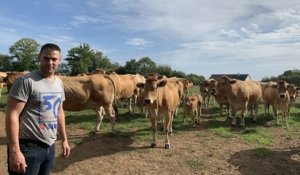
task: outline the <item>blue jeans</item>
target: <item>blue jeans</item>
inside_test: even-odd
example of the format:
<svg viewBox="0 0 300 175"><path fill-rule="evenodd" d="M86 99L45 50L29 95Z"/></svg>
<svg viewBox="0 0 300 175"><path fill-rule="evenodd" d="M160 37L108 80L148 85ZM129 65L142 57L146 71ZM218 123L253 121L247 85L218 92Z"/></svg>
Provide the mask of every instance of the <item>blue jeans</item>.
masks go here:
<svg viewBox="0 0 300 175"><path fill-rule="evenodd" d="M22 152L26 160L26 164L27 164L25 175L46 175L50 174L51 171L54 166L55 160L55 144L48 146L47 144L40 142L30 140L20 139L19 143L20 145L21 152ZM11 171L9 168L9 163L8 166L8 171L9 175L20 175L20 173L16 173ZM7 162L9 162L9 149L7 149L8 158Z"/></svg>

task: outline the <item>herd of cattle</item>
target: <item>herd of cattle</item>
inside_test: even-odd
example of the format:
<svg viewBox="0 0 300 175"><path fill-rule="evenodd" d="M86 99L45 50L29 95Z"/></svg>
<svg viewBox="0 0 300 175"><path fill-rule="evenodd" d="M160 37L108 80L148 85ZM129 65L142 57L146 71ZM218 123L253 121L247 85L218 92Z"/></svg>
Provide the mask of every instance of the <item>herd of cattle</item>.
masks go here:
<svg viewBox="0 0 300 175"><path fill-rule="evenodd" d="M172 120L182 102L184 105L184 119L187 114L192 113L193 121L193 127L200 123L201 113L202 108L208 108L210 96L214 97L215 101L220 105L221 116L225 105L228 112L228 117L232 117L232 125L236 126L236 111L241 110L241 126L245 125L244 117L249 110L254 121L257 121L258 110L258 106L261 100L265 103L265 116L269 109L270 104L273 109L274 124L278 124L277 110L281 110L284 122L288 126L287 119L291 105L295 104L295 100L299 93L300 89L294 85L283 81L272 82L242 81L223 76L217 80L211 79L202 81L200 85L200 89L199 93L193 93L189 95L188 91L193 87L193 84L186 79L174 77L170 78L153 73L143 76L136 74L132 74L120 75L115 73L107 74L101 71L89 75L69 76L59 76L63 82L66 98L63 104L64 109L70 111L78 111L86 109L91 109L95 111L97 115L97 122L93 129L93 133L99 131L102 120L105 115L109 116L113 132L118 111L116 105L119 100L127 100L128 104L129 112L133 113L136 105L149 119L152 125L152 133L153 139L151 145L152 148L156 147L156 138L157 124L159 120L163 121L165 136L165 148L169 150L170 146L169 134L172 134ZM0 72L0 90L2 90L3 84L7 86L8 92L15 80L28 72Z"/></svg>

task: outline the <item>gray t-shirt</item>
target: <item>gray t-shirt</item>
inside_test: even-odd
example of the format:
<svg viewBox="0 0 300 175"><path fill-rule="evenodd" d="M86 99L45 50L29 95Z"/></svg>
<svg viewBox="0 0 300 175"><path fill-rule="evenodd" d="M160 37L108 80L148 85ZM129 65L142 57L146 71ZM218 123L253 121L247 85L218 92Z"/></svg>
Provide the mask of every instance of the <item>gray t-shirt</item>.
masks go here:
<svg viewBox="0 0 300 175"><path fill-rule="evenodd" d="M54 143L57 138L57 121L59 105L65 100L65 96L62 82L56 75L54 81L51 81L43 77L36 71L24 75L16 80L8 95L10 97L26 102L25 106L19 117L20 128L19 131L19 139L28 139L42 142L51 145Z"/></svg>

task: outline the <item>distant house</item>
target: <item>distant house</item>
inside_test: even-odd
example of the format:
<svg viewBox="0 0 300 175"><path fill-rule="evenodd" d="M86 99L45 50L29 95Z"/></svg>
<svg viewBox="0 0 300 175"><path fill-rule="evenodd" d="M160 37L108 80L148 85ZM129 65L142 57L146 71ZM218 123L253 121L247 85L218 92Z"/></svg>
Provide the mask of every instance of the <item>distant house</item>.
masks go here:
<svg viewBox="0 0 300 175"><path fill-rule="evenodd" d="M228 76L229 78L234 79L245 81L246 80L251 80L251 78L249 74L213 74L208 78L211 79L217 79L224 75Z"/></svg>

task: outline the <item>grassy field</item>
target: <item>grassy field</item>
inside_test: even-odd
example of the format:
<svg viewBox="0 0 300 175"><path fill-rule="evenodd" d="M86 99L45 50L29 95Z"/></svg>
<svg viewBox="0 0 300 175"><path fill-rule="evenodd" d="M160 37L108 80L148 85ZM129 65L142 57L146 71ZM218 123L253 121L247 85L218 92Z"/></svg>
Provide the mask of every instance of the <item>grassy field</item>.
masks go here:
<svg viewBox="0 0 300 175"><path fill-rule="evenodd" d="M225 116L220 116L218 107L212 100L210 109L203 109L203 114L201 124L196 128L192 128L192 120L189 116L183 123L183 111L181 106L173 122L173 134L171 138L171 150L162 152L163 148L164 133L160 129L157 135L157 140L160 142L161 150L148 148L152 139L149 119L145 118L144 114L140 114L136 109L134 116L128 113L124 103L119 103L119 116L120 120L116 122L116 128L117 132L112 133L109 119L105 117L101 126L100 132L93 136L88 136L95 123L96 115L92 110L76 112L65 111L67 130L69 136L69 141L72 146L72 158L66 162L58 158L56 166L54 170L54 174L75 174L89 172L86 174L99 174L99 170L105 170L106 174L157 174L159 169L160 174L275 174L297 174L300 170L300 152L299 148L300 132L300 101L298 97L296 104L292 107L290 116L288 120L289 127L285 127L279 112L280 122L280 126L269 126L265 124L272 122L272 115L264 116L263 103L259 107L258 123L252 123L248 113L245 119L245 127L231 127L230 120ZM1 100L1 109L5 110L7 93L5 88ZM120 167L118 170L111 169L111 165ZM194 87L192 92L198 92L199 87ZM237 121L238 125L240 121L238 117ZM258 162L262 166L257 166ZM166 170L166 166L171 167Z"/></svg>

